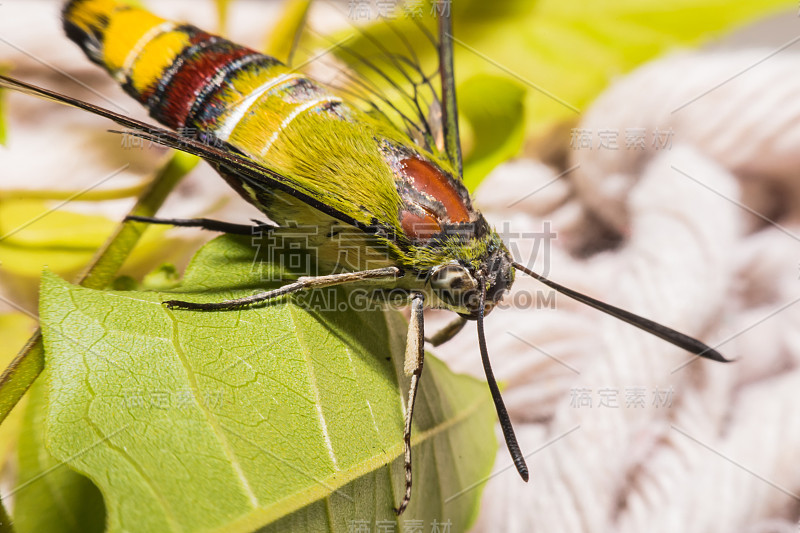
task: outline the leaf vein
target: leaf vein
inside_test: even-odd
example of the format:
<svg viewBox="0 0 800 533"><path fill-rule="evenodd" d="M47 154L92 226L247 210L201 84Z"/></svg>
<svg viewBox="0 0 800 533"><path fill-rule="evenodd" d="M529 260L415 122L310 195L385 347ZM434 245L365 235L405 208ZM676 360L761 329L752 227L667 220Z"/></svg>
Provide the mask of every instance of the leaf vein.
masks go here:
<svg viewBox="0 0 800 533"><path fill-rule="evenodd" d="M202 399L198 397L199 393L199 385L194 372L178 339L178 321L174 314L167 309L163 308L172 325L172 344L190 383L190 389L200 410L205 417L224 453L229 460L251 506L256 509L259 504L258 498L253 491L241 465L217 419Z"/></svg>

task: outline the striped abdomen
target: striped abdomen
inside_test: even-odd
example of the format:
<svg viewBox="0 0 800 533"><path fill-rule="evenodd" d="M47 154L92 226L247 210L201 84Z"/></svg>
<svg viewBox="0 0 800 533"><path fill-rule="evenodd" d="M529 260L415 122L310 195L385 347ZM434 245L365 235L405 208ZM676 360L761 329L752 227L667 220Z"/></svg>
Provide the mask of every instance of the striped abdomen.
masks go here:
<svg viewBox="0 0 800 533"><path fill-rule="evenodd" d="M90 58L107 69L122 85L127 92L147 108L154 119L178 131L193 128L228 142L257 159L264 159L274 144L280 143L280 135L300 113L315 111L339 119L347 114L339 99L305 76L290 70L277 60L189 25L168 21L143 10L120 4L112 0L73 0L64 7L64 26L69 37L79 44Z"/></svg>

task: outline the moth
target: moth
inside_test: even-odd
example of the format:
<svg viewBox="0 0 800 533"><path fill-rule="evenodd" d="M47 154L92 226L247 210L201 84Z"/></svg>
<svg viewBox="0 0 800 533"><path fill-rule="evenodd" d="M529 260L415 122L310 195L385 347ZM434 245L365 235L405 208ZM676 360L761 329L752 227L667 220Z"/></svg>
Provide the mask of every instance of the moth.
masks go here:
<svg viewBox="0 0 800 533"><path fill-rule="evenodd" d="M277 232L295 223L318 228L316 240L308 245L317 248L319 275L304 276L277 289L242 298L212 303L171 300L163 303L170 308L204 311L235 309L305 291L339 285L368 285L377 297L388 291L402 294L411 311L403 369L410 378L404 421L405 492L395 511L400 515L409 505L412 483L411 433L414 404L422 375L425 340L423 309L446 309L458 314L453 322L428 340L435 346L453 337L469 320L476 323L480 356L507 446L522 480L528 481L529 472L491 369L483 321L512 286L517 271L532 277L558 292L626 322L694 354L717 361L727 361L721 354L699 341L667 327L559 285L514 260L498 234L476 208L463 182L453 70L452 25L448 12L438 14L439 93L437 101L442 117L442 143L437 143L432 125L420 108L416 132L404 121L398 125L384 114L364 111L356 102L272 58L186 24L165 20L144 10L110 0L70 0L62 9L65 33L83 49L88 58L104 68L167 129L141 122L83 101L7 77L0 77L0 86L70 105L109 119L130 130L134 136L202 157L245 199L269 217L276 226L258 225L258 231ZM198 227L214 231L251 235L254 227L218 221L138 218L142 222ZM197 129L198 137L180 134L188 128ZM333 238L348 229L348 240Z"/></svg>

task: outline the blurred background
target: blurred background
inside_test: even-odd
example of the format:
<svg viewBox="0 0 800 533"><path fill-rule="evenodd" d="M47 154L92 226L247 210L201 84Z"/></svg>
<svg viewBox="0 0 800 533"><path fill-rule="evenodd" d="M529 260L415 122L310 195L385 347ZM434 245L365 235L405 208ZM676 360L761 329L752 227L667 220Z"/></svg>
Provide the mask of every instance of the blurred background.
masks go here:
<svg viewBox="0 0 800 533"><path fill-rule="evenodd" d="M562 1L438 2L438 9L453 9L457 78L464 136L466 181L485 216L504 234L517 258L563 284L700 338L737 362L725 365L695 360L678 349L520 278L503 306L486 320L490 354L532 473L529 484L521 483L502 444L474 531L688 531L795 532L800 518L800 413L798 407L800 339L800 123L800 23L795 3L783 1ZM2 94L3 144L0 156L0 362L5 368L36 327L38 279L44 266L69 280L76 277L111 233L168 154L157 147L126 147L100 118L22 95ZM62 34L59 1L19 0L0 3L0 69L14 76L147 121L147 114ZM324 48L321 34L339 39L355 25L372 25L379 38L390 39L379 18L392 18L404 29L419 2L317 2L308 14L311 31L297 50L300 63ZM263 216L233 193L206 164L199 164L171 195L159 214L179 218L202 216L243 223ZM181 270L201 243L214 236L186 229L150 229L120 274L137 280L166 262ZM236 0L228 3L224 31L233 41L263 50L285 6L280 2ZM169 0L148 6L160 15L213 30L221 26L216 3ZM474 331L468 330L432 352L459 371L483 377ZM20 407L0 429L0 488L12 487ZM422 63L430 62L430 48L415 41ZM431 312L429 331L450 317ZM357 35L351 46L369 46Z"/></svg>

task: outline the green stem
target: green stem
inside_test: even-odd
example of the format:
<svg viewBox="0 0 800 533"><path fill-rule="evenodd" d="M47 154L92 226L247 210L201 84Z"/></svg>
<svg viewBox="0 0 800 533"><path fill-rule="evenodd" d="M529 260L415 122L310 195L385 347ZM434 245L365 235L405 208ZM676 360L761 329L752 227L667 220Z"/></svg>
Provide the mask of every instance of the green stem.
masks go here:
<svg viewBox="0 0 800 533"><path fill-rule="evenodd" d="M290 0L285 4L279 19L274 25L273 31L270 32L262 52L276 58L291 67L293 62L293 56L298 46L312 0Z"/></svg>
<svg viewBox="0 0 800 533"><path fill-rule="evenodd" d="M99 250L86 270L76 282L85 287L98 290L106 288L141 238L146 225L139 222L123 222ZM25 346L0 377L0 424L4 420L38 376L44 368L44 352L40 330L36 330ZM179 182L199 161L196 157L177 151L158 172L148 188L140 198L129 214L141 216L154 216L169 194Z"/></svg>
<svg viewBox="0 0 800 533"><path fill-rule="evenodd" d="M95 202L134 197L140 195L149 186L148 182L128 187L117 189L91 190L78 194L74 191L70 190L26 190L22 189L16 190L10 189L0 190L0 200L10 199L17 200L73 200L87 202Z"/></svg>

